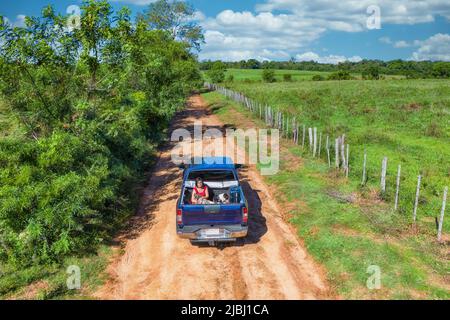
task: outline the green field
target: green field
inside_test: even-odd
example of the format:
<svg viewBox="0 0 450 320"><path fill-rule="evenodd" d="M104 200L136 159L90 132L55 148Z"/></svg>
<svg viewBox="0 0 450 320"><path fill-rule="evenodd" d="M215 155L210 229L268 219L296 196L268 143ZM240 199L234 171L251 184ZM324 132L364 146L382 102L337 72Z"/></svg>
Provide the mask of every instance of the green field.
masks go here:
<svg viewBox="0 0 450 320"><path fill-rule="evenodd" d="M335 81L267 84L236 82L228 86L263 104L267 104L295 116L308 127L317 127L319 132L334 138L345 132L350 148L350 175L348 180L328 167L322 150L321 161L313 159L308 151L285 140L286 150L282 152L281 172L266 179L281 191L279 201L290 208L291 222L296 226L310 253L327 268L330 281L340 295L349 298L449 298L447 244L437 244L435 220L440 211L444 186L450 186L450 80L385 80L381 81ZM233 109L250 116L247 110L217 93L203 95L224 120L238 125ZM382 290L366 291L367 267L372 264L380 266L382 273ZM423 176L416 229L412 227L412 214L417 176L420 172ZM395 176L398 164L402 164L402 173L399 211L393 211L393 199L395 191ZM387 192L383 196L379 192L381 161L384 156L388 156ZM360 186L364 150L368 151L368 181L365 187ZM444 220L444 238L448 239L450 219ZM348 202L341 200L355 196L357 200ZM261 120L255 120L257 124L264 126Z"/></svg>
<svg viewBox="0 0 450 320"><path fill-rule="evenodd" d="M319 132L323 132L323 136L329 135L333 142L338 135L346 134L350 149L350 178L356 187L361 179L364 149L368 158L368 186L378 186L382 157L388 157L387 193L384 195L386 200L392 200L395 192L395 177L398 164L402 164L402 172L400 202L400 214L411 215L417 176L422 173L423 181L418 216L424 223L429 222L432 226L435 221L421 218L437 216L441 205L443 188L450 185L450 80L404 80L356 81L334 81L291 83L258 84L236 83L231 85L232 89L242 92L250 98L296 116L299 122L309 127L317 127ZM449 231L450 223L446 222L445 230Z"/></svg>
<svg viewBox="0 0 450 320"><path fill-rule="evenodd" d="M288 70L275 70L275 78L279 81L283 81L283 75L288 74L292 76L292 80L295 81L307 80L311 80L314 75L319 74L325 77L329 75L332 72L318 72L310 71ZM232 75L235 81L261 81L262 75L263 70L259 69L250 69L246 70L242 69L227 69L226 76Z"/></svg>
<svg viewBox="0 0 450 320"><path fill-rule="evenodd" d="M283 82L284 80L283 76L287 74L291 75L292 79L292 82L309 80L313 80L312 79L314 75L320 75L326 79L332 72L317 71L295 70L274 70L277 82ZM226 78L232 75L235 82L262 82L262 69L227 69L226 74ZM401 76L384 75L388 79L398 79L403 77ZM361 74L357 73L352 73L351 75L356 78L361 78Z"/></svg>

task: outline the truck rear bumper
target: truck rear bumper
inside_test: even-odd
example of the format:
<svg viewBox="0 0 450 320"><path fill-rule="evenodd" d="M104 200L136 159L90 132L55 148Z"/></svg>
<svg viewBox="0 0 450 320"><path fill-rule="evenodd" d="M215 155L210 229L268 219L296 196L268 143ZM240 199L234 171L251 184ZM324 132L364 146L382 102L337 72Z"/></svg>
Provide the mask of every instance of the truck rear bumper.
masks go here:
<svg viewBox="0 0 450 320"><path fill-rule="evenodd" d="M232 241L237 238L241 238L247 236L248 230L248 226L236 225L220 225L216 226L204 225L199 225L197 226L185 226L182 228L177 227L177 234L180 238L193 240L198 241L203 241L207 242L214 241ZM213 231L212 233L209 231Z"/></svg>

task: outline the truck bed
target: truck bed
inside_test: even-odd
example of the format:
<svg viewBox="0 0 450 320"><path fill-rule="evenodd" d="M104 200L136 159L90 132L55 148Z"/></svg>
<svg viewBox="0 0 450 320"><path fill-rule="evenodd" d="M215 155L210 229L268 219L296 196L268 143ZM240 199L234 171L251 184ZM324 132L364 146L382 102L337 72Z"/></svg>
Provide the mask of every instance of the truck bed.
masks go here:
<svg viewBox="0 0 450 320"><path fill-rule="evenodd" d="M242 209L245 204L239 203L238 204L202 205L182 205L182 217L183 225L196 225L203 224L211 225L238 224L242 224Z"/></svg>
<svg viewBox="0 0 450 320"><path fill-rule="evenodd" d="M189 239L194 242L207 242L211 244L217 242L230 241L234 241L238 238L242 238L246 236L248 231L248 208L246 200L239 182L238 174L236 168L240 166L232 164L231 159L224 159L220 157L216 159L203 159L200 164L195 163L188 166L179 166L184 170L182 187L180 198L177 203L176 221L177 235L182 238ZM192 204L191 201L193 189L198 178L202 179L203 183L208 187L210 204ZM227 203L223 203L224 199L223 194L227 194Z"/></svg>

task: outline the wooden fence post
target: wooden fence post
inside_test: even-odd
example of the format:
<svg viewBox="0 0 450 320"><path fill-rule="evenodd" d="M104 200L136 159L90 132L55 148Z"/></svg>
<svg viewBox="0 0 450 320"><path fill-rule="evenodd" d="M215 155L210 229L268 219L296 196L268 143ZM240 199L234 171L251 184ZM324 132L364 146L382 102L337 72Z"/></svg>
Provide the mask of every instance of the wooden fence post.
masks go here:
<svg viewBox="0 0 450 320"><path fill-rule="evenodd" d="M286 117L286 138L289 139L289 117Z"/></svg>
<svg viewBox="0 0 450 320"><path fill-rule="evenodd" d="M348 178L349 172L349 144L347 144L346 161L346 178Z"/></svg>
<svg viewBox="0 0 450 320"><path fill-rule="evenodd" d="M330 147L329 141L329 137L327 134L326 141L326 145L327 155L328 165L330 169L331 167L330 151L330 149L329 151Z"/></svg>
<svg viewBox="0 0 450 320"><path fill-rule="evenodd" d="M294 117L292 121L293 121L292 124L292 136L294 144L296 143L296 118Z"/></svg>
<svg viewBox="0 0 450 320"><path fill-rule="evenodd" d="M421 175L419 175L417 184L415 200L413 214L413 219L414 223L416 222L417 212L418 202L420 193Z"/></svg>
<svg viewBox="0 0 450 320"><path fill-rule="evenodd" d="M448 187L445 187L444 190L443 200L442 205L439 222L437 239L440 243L441 240L442 230L444 215L446 204L448 189Z"/></svg>
<svg viewBox="0 0 450 320"><path fill-rule="evenodd" d="M384 157L382 161L381 181L381 192L384 193L385 193L386 189L386 180L387 162L388 158L386 157Z"/></svg>
<svg viewBox="0 0 450 320"><path fill-rule="evenodd" d="M319 137L319 141L318 154L318 158L320 158L322 143L322 132L320 132Z"/></svg>
<svg viewBox="0 0 450 320"><path fill-rule="evenodd" d="M303 130L302 145L302 149L304 149L305 141L306 132L306 128L304 124L303 126Z"/></svg>
<svg viewBox="0 0 450 320"><path fill-rule="evenodd" d="M396 182L396 189L395 200L394 209L397 210L398 208L399 193L400 181L401 169L401 165L398 165L397 177Z"/></svg>
<svg viewBox="0 0 450 320"><path fill-rule="evenodd" d="M336 138L335 143L335 163L337 170L339 167L339 146L340 138Z"/></svg>
<svg viewBox="0 0 450 320"><path fill-rule="evenodd" d="M366 181L366 167L367 157L367 153L365 149L364 151L363 167L362 180L361 185L364 185Z"/></svg>
<svg viewBox="0 0 450 320"><path fill-rule="evenodd" d="M264 111L265 123L267 126L268 122L268 109L267 105L264 106Z"/></svg>
<svg viewBox="0 0 450 320"><path fill-rule="evenodd" d="M316 155L317 149L317 129L315 126L313 129L313 157L317 156Z"/></svg>

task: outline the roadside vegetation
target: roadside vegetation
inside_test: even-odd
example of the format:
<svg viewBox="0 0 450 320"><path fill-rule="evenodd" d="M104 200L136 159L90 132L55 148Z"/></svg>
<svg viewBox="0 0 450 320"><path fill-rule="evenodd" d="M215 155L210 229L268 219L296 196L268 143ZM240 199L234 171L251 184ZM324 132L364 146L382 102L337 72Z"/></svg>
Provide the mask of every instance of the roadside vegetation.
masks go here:
<svg viewBox="0 0 450 320"><path fill-rule="evenodd" d="M439 213L442 202L443 187L450 185L450 128L449 123L450 101L450 91L449 80L403 80L360 81L356 80L340 81L305 81L300 84L292 83L256 83L234 82L228 86L261 103L295 115L299 123L311 127L317 127L318 132L322 132L323 140L328 134L333 144L336 137L345 134L347 142L350 146L350 162L349 184L365 193L370 193L371 188L378 188L380 181L381 160L388 156L387 191L382 196L384 200L393 201L395 194L395 183L397 167L401 163L402 169L399 209L399 214L411 221L418 174L422 174L422 183L419 201L418 218L424 232L435 233L435 218ZM364 152L367 153L368 180L365 186L361 188L362 171ZM446 232L450 231L449 221L443 225ZM322 159L326 159L325 152L322 152Z"/></svg>
<svg viewBox="0 0 450 320"><path fill-rule="evenodd" d="M80 265L85 287L96 282L108 256L108 250L101 249L134 211L138 197L138 190L152 161L155 148L165 135L165 130L174 113L183 108L187 95L202 83L194 51L202 41L201 27L177 23L195 12L183 2L159 1L150 5L149 9L133 21L127 7L115 13L108 1L83 1L79 25L67 29L68 17L57 14L51 6L44 8L40 17L27 17L25 28L12 27L2 17L0 23L0 95L0 296L12 297L28 285L28 292L37 286L36 296L47 298L60 297L66 294L67 265Z"/></svg>
<svg viewBox="0 0 450 320"><path fill-rule="evenodd" d="M297 110L300 118L323 129L331 128L330 135L345 130L350 141L352 153L350 157L351 173L349 181L329 168L326 161L314 159L305 151L290 141L281 140L281 171L276 175L265 178L274 191L274 195L287 213L287 219L295 226L309 253L326 268L328 277L337 294L344 298L367 299L450 299L450 283L448 277L448 242L438 244L435 239L434 217L439 211L438 203L432 199L440 199L442 186L449 184L448 139L448 118L441 120L443 110L448 110L449 102L448 84L437 81L406 82L402 80L397 83L367 82L370 88L365 88L362 82L350 81L344 85L334 81L322 86L315 82L298 84L235 84L234 88L255 99L259 99L272 105ZM412 180L420 169L425 170L428 179L420 213L419 233L411 227L411 204L413 197L406 185L402 190L403 198L400 212L394 212L392 204L379 197L377 184L382 155L389 155L391 164L408 161L404 172L411 172ZM202 94L212 110L218 114L225 123L238 127L265 126L264 122L254 118L248 110L216 92ZM371 171L369 183L365 188L360 187L359 163L363 162L359 156L364 146L368 151ZM379 266L381 273L381 289L369 290L366 284L369 266ZM424 121L428 122L433 119L443 126L446 137L422 137L425 127ZM423 109L414 111L402 110L414 101ZM446 235L450 231L448 218L444 227ZM389 119L393 116L402 118L401 123ZM392 164L390 174L391 187L394 168ZM377 111L366 112L367 107Z"/></svg>

